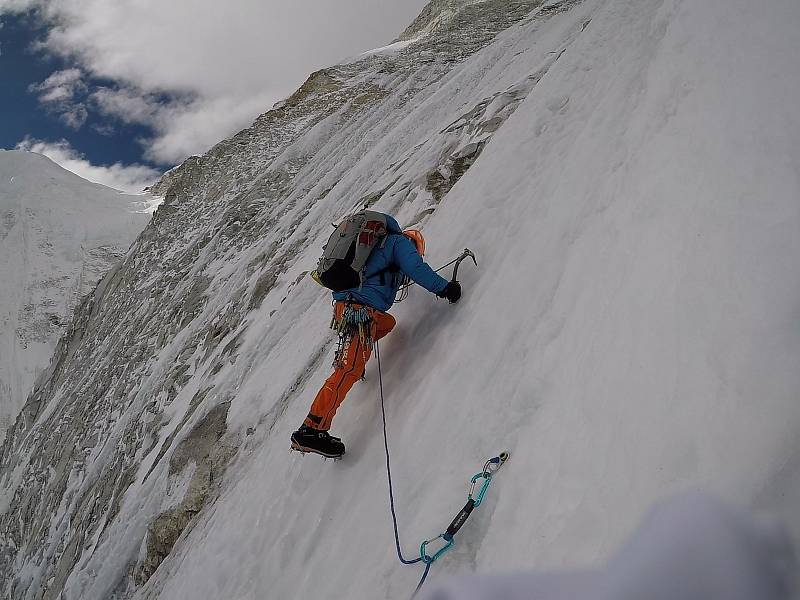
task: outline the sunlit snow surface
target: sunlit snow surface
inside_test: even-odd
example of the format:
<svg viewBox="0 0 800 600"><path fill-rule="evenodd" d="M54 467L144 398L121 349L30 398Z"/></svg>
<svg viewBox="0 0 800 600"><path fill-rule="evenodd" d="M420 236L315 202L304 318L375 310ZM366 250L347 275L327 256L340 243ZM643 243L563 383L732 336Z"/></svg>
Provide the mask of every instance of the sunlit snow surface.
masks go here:
<svg viewBox="0 0 800 600"><path fill-rule="evenodd" d="M164 198L163 197L153 196L147 193L141 193L143 194L132 195L130 206L133 212L152 215L163 202Z"/></svg>
<svg viewBox="0 0 800 600"><path fill-rule="evenodd" d="M406 555L414 555L421 541L442 532L465 500L469 481L489 457L508 449L513 457L496 475L484 502L457 536L456 546L432 567L430 586L453 574L511 571L592 570L608 563L657 499L700 487L730 503L771 512L800 534L800 328L800 181L798 171L800 80L800 3L776 0L767 8L744 0L588 0L560 5L523 21L426 88L431 54L419 56L419 69L407 78L390 69L364 74L381 78L387 94L349 122L344 112L331 113L267 159L270 144L228 163L214 154L207 164L242 168L217 189L198 159L176 174L203 191L159 210L128 265L129 289L141 290L141 313L156 318L198 280L209 279L205 302L168 341L131 339L124 349L132 362L153 347L158 353L125 372L139 387L117 400L122 408L95 425L105 438L87 450L88 468L71 470L68 492L44 528L52 534L46 551L18 553L20 579L46 579L49 554L63 551L73 502L91 515L102 474L114 482L115 451L141 430L159 437L133 445L130 486L91 534L74 542L80 553L76 567L63 574L63 599L106 600L113 593L143 599L404 599L414 589L422 570L398 563L388 507L376 366L373 361L333 422L349 450L338 464L288 453L289 434L300 424L332 358L329 297L307 277L334 222L368 197L403 223L422 222L431 264L440 266L469 246L480 266L461 265L464 299L453 307L419 289L392 311L399 324L381 347L400 536ZM146 529L186 483L170 472L169 454L212 405L230 400L226 432L241 444L218 490L146 584L138 589L126 576L146 554ZM465 140L475 145L491 122L500 125L478 159L438 204L426 188L426 175ZM276 283L220 344L189 344L214 329L252 286L267 263ZM266 117L219 151L234 153L265 131ZM244 240L237 210L254 207L248 231L263 231L263 241ZM48 398L42 414L58 414L66 387ZM186 230L166 232L162 224L186 214ZM272 188L293 175L291 192L275 199ZM187 366L182 387L172 385L175 364ZM105 308L125 333L133 331L112 306ZM110 370L119 363L81 347ZM335 89L337 81L318 76L318 90ZM162 263L151 259L148 243L164 252ZM147 416L158 427L127 428ZM268 262L289 248L294 252L279 265ZM102 300L126 306L113 289ZM153 267L152 274L136 271L136 260ZM195 400L201 407L183 430ZM97 406L111 402L98 392Z"/></svg>

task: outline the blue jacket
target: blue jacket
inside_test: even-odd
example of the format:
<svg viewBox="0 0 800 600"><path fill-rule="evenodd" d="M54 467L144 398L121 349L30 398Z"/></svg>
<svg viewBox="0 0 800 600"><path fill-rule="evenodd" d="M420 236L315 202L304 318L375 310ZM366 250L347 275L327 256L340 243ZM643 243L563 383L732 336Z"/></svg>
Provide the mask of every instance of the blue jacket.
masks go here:
<svg viewBox="0 0 800 600"><path fill-rule="evenodd" d="M432 270L417 252L414 243L404 236L398 223L393 217L386 215L388 235L381 243L374 248L365 265L366 277L361 287L333 293L333 298L338 301L351 299L356 302L372 307L383 312L387 311L392 305L402 281L401 273L432 293L437 293L443 290L448 282ZM384 269L390 266L396 267L400 272L388 271L378 274Z"/></svg>

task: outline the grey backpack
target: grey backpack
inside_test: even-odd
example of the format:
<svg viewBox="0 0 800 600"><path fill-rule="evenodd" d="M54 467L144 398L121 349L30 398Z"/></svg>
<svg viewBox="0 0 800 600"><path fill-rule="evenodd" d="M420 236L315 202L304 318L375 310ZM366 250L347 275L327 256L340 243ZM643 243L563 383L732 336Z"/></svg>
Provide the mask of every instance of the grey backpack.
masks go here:
<svg viewBox="0 0 800 600"><path fill-rule="evenodd" d="M384 240L387 234L386 216L382 213L368 210L363 210L348 217L339 224L324 247L316 269L311 276L323 286L337 292L360 287L365 277L364 267L373 249Z"/></svg>

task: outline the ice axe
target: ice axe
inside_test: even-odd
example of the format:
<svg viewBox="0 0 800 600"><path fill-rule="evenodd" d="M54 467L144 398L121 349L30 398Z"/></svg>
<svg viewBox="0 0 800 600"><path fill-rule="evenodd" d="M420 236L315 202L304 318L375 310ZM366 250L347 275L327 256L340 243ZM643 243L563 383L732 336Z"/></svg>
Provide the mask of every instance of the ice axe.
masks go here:
<svg viewBox="0 0 800 600"><path fill-rule="evenodd" d="M477 268L477 262L475 254L467 248L465 248L461 255L454 260L455 264L451 281L453 282L457 281L457 273L461 262L467 258L471 258Z"/></svg>
<svg viewBox="0 0 800 600"><path fill-rule="evenodd" d="M451 265L455 264L453 275L450 281L456 281L457 274L460 263L467 258L471 258L477 267L477 261L474 253L470 250L465 248L463 252L456 258L441 266L434 270L437 274L438 273ZM411 282L401 286L400 290L405 290L415 283Z"/></svg>

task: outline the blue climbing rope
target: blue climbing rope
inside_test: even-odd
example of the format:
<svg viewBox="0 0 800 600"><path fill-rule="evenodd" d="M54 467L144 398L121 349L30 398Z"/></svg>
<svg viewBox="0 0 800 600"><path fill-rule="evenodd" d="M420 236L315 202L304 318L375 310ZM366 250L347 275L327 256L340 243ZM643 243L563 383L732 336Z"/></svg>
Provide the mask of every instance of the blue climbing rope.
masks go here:
<svg viewBox="0 0 800 600"><path fill-rule="evenodd" d="M420 556L411 560L404 558L401 547L394 499L387 431L387 426L379 346L378 341L374 340L374 347L378 371L382 419L391 515L392 517L397 554L399 559L403 564L410 565L418 563L425 563L425 568L421 578L412 596L412 600L422 587L429 573L432 564L454 545L454 536L463 525L473 510L481 504L491 481L493 474L509 457L509 453L505 451L487 461L482 471L472 477L467 503L453 520L445 532L429 540L423 541L420 546ZM440 539L446 544L432 555L427 553L427 546ZM477 483L482 480L478 493L474 494Z"/></svg>
<svg viewBox="0 0 800 600"><path fill-rule="evenodd" d="M388 441L386 417L379 346L377 339L374 344L379 378L379 385L383 427L383 432L385 451L388 483L390 502L390 507L393 523L394 533L398 558L403 564L410 565L423 562L423 555L412 560L405 559L403 556L400 542L393 490L390 462L390 455ZM423 574L412 596L412 599L419 592L426 579L433 561L426 561Z"/></svg>

